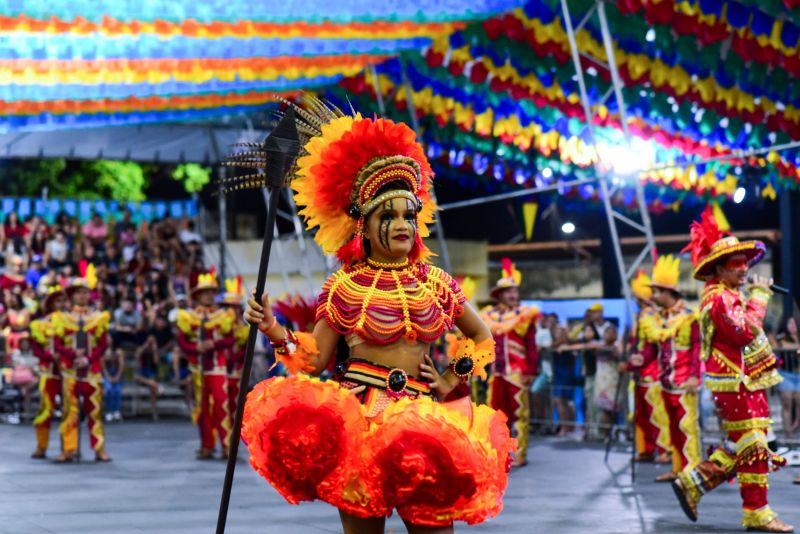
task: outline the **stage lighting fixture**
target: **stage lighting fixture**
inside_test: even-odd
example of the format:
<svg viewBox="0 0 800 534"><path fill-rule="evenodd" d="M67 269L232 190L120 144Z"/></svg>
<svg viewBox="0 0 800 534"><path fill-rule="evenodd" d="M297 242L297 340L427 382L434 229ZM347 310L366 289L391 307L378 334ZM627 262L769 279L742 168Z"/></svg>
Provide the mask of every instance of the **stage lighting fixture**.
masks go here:
<svg viewBox="0 0 800 534"><path fill-rule="evenodd" d="M646 41L649 42L654 42L656 38L656 33L654 28L650 28L646 34Z"/></svg>
<svg viewBox="0 0 800 534"><path fill-rule="evenodd" d="M733 196L733 201L737 204L741 203L745 198L746 196L746 189L743 187L738 187L735 192Z"/></svg>
<svg viewBox="0 0 800 534"><path fill-rule="evenodd" d="M562 226L561 228L563 233L568 234L572 234L576 229L575 225L571 222L565 222Z"/></svg>

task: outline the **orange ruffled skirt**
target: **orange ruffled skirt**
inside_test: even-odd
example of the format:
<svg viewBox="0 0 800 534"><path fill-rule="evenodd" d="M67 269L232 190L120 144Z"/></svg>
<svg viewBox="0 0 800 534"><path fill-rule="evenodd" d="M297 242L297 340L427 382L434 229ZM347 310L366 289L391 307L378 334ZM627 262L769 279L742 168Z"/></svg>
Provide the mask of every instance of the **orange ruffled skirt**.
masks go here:
<svg viewBox="0 0 800 534"><path fill-rule="evenodd" d="M249 393L245 407L242 437L250 452L250 463L289 503L320 499L352 515L363 517L389 516L395 508L403 519L419 525L444 526L460 520L474 525L502 511L502 497L506 487L511 458L517 442L509 436L505 415L486 406L476 406L465 399L449 403L437 403L431 397L403 398L390 402L380 414L370 417L355 395L334 381L324 381L303 375L268 379L260 383Z"/></svg>

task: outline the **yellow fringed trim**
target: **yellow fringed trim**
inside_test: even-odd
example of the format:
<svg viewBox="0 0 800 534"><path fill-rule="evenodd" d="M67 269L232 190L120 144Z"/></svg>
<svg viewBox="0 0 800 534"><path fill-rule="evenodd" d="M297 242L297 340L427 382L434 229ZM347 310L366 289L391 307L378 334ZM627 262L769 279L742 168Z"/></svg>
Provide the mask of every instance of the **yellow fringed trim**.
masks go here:
<svg viewBox="0 0 800 534"><path fill-rule="evenodd" d="M777 515L767 504L764 507L754 510L743 509L742 525L746 527L760 527L768 523L777 517Z"/></svg>
<svg viewBox="0 0 800 534"><path fill-rule="evenodd" d="M725 473L730 473L734 470L736 466L736 462L734 458L723 450L717 449L710 455L709 460L715 463L721 467Z"/></svg>
<svg viewBox="0 0 800 534"><path fill-rule="evenodd" d="M761 486L768 487L768 481L769 477L768 474L756 473L743 473L739 472L741 473L737 473L737 479L739 484L742 485L748 484L749 485L757 485Z"/></svg>
<svg viewBox="0 0 800 534"><path fill-rule="evenodd" d="M766 428L772 424L773 424L773 420L766 417L761 417L744 420L736 421L723 421L723 429L728 432L733 431L738 431L754 429L761 429Z"/></svg>

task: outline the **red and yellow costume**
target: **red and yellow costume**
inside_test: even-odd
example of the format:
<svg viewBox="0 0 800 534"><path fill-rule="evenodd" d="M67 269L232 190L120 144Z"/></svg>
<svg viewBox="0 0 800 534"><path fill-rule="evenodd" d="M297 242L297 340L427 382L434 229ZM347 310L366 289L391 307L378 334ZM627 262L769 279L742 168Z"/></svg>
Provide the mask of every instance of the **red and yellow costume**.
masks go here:
<svg viewBox="0 0 800 534"><path fill-rule="evenodd" d="M694 377L699 387L701 373L700 358L700 330L696 313L685 305L682 299L678 299L672 307L660 309L654 317L655 327L651 335L656 340L663 401L669 420L669 433L672 447L673 475L695 466L701 462L701 444L699 422L698 394L687 390L686 381ZM669 255L660 257L654 267L652 286L679 294L677 287L679 276L680 259Z"/></svg>
<svg viewBox="0 0 800 534"><path fill-rule="evenodd" d="M33 423L36 432L37 448L34 457L44 457L48 448L51 424L54 413L58 406L58 400L62 392L62 377L54 344L54 329L52 323L52 317L59 311L53 311L43 318L31 321L30 328L32 351L39 360L40 374L39 388L40 400L40 406ZM50 303L64 291L58 285L50 290L43 303L43 308L47 310L51 309Z"/></svg>
<svg viewBox="0 0 800 534"><path fill-rule="evenodd" d="M451 404L434 401L428 383L396 368L388 368L365 359L352 358L338 366L337 380L323 381L300 374L263 380L247 397L242 435L251 454L251 465L291 503L321 499L356 517L383 517L396 509L403 519L417 525L442 526L459 520L474 524L500 513L513 443L502 414L484 406L474 406L466 396ZM383 346L398 343L418 344L423 352L451 327L463 310L464 298L456 282L444 271L423 262L430 254L420 238L425 236L435 208L429 198L432 172L411 128L385 120L346 116L311 97L298 128L306 137L293 186L309 227L320 226L315 238L325 253L336 253L345 265L327 280L318 299L317 318L343 337L350 346ZM375 206L394 198L404 198L417 205L416 234L408 261L395 264L377 263L367 259L362 238L365 219ZM479 375L494 356L490 338L480 344L452 339L450 344L458 374L467 380L472 371ZM315 338L303 332L287 333L286 345L276 345L277 358L294 374L307 366L308 356L318 354ZM382 192L383 186L402 182L406 188ZM366 389L355 395L348 390L361 386Z"/></svg>
<svg viewBox="0 0 800 534"><path fill-rule="evenodd" d="M634 420L636 432L635 436L637 453L639 461L652 461L656 455L661 456L671 449L669 429L669 419L665 410L660 379L656 333L657 325L657 311L650 301L652 294L650 277L640 271L631 282L631 288L634 295L642 304L631 334L633 350L644 358L639 367L628 364L628 371L636 371L636 380L634 388L635 402L635 413Z"/></svg>
<svg viewBox="0 0 800 534"><path fill-rule="evenodd" d="M228 452L231 426L230 399L228 389L228 364L234 344L233 325L236 317L231 310L198 306L194 308L179 311L177 319L178 333L178 344L188 360L192 379L195 401L193 420L198 426L201 443L201 455L206 457L214 448L218 439L224 456ZM217 290L217 285L213 274L201 274L191 293L206 290ZM215 348L205 351L199 350L199 344L207 340L213 341Z"/></svg>
<svg viewBox="0 0 800 534"><path fill-rule="evenodd" d="M737 287L729 287L714 276L714 266L734 256L744 256L749 267L761 260L766 247L758 241L740 242L733 236L724 237L710 212L705 212L700 223L693 223L691 248L696 278L707 281L702 293L700 324L703 338L701 355L706 363L705 385L712 393L728 439L734 444L733 448L721 447L714 451L709 460L680 474L680 483L674 486L684 510L691 518L702 495L735 476L738 481L743 504L743 526L760 529L778 517L768 505L767 494L770 461L775 469L786 461L773 455L768 446L766 434L770 415L765 389L781 381L776 369L777 360L764 333L762 324L770 294L768 290L752 287L747 299Z"/></svg>
<svg viewBox="0 0 800 534"><path fill-rule="evenodd" d="M78 428L81 403L88 422L90 445L97 453L103 452L105 447L105 436L103 422L103 391L102 358L109 345L108 333L110 314L106 311L101 312L93 311L86 307L73 306L71 311L53 314L50 319L54 334L54 348L58 358L63 380L61 436L63 440L63 447L65 455L73 455L78 449ZM90 289L95 286L94 269L90 264L84 277L74 279L66 291L79 287ZM86 367L78 368L76 361L79 350L84 350L89 363Z"/></svg>
<svg viewBox="0 0 800 534"><path fill-rule="evenodd" d="M517 462L525 463L530 430L530 406L529 383L538 372L538 353L535 340L535 322L538 310L522 306L511 309L501 304L485 308L481 313L482 319L489 327L495 340L496 358L492 368L487 396L489 405L494 409L502 411L508 419L507 423L512 435L518 439ZM519 287L521 280L521 274L507 258L503 258L502 276L492 290L492 296L506 288Z"/></svg>
<svg viewBox="0 0 800 534"><path fill-rule="evenodd" d="M228 375L227 380L229 403L229 411L231 423L235 417L246 348L250 327L237 319L232 326L233 344L230 350L227 368ZM241 310L242 303L245 296L241 276L231 279L226 279L225 284L226 290L222 298L222 304L234 310Z"/></svg>

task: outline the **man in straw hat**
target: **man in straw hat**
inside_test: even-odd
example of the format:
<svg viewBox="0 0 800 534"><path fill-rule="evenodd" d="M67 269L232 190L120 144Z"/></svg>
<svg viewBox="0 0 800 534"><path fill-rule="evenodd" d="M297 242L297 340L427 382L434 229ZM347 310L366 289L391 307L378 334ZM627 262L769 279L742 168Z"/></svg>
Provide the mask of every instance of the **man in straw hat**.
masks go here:
<svg viewBox="0 0 800 534"><path fill-rule="evenodd" d="M51 320L55 335L54 348L58 356L63 378L63 417L61 427L64 452L54 461L59 462L77 461L80 402L87 417L90 443L95 452L96 461L107 462L112 460L105 450L105 436L103 422L103 393L102 358L109 346L108 331L110 316L107 311L100 312L90 309L91 292L97 281L93 264L81 263L80 268L81 276L73 278L67 286L66 293L72 304L71 311L55 314Z"/></svg>
<svg viewBox="0 0 800 534"><path fill-rule="evenodd" d="M198 281L191 291L191 297L197 303L194 308L180 311L177 318L178 343L190 364L195 401L193 420L198 425L201 443L196 457L201 460L213 458L215 445L218 437L221 447L222 458L227 458L229 447L231 420L229 405L227 366L234 340L232 332L235 315L228 310L216 308L215 301L218 289L215 272L198 275Z"/></svg>
<svg viewBox="0 0 800 534"><path fill-rule="evenodd" d="M655 317L652 335L657 353L664 406L669 420L669 431L672 449L672 469L656 478L656 482L667 482L677 479L677 474L685 469L695 467L701 460L701 448L698 400L701 374L700 355L700 330L695 311L687 307L678 288L680 269L680 259L669 255L660 257L654 266L652 283L653 299L660 309Z"/></svg>
<svg viewBox="0 0 800 534"><path fill-rule="evenodd" d="M227 369L228 374L227 383L229 402L229 413L232 420L236 412L241 374L243 369L246 346L249 334L249 326L244 322L242 305L245 297L241 276L225 280L225 292L221 295L220 304L231 311L235 315L235 319L232 329L234 341L229 353Z"/></svg>
<svg viewBox="0 0 800 534"><path fill-rule="evenodd" d="M522 275L508 258L502 258L502 275L489 294L498 302L482 310L481 316L490 329L494 338L497 354L493 367L487 396L491 407L506 414L512 435L518 439L518 447L513 466L519 467L527 464L526 454L530 429L530 411L529 388L537 372L538 354L535 339L535 321L538 310L519 305L519 287Z"/></svg>
<svg viewBox="0 0 800 534"><path fill-rule="evenodd" d="M31 457L35 459L44 459L48 448L51 424L54 413L58 406L58 399L62 393L62 378L57 355L54 349L54 330L51 322L55 314L61 312L67 300L63 288L58 285L50 287L42 300L43 311L46 315L42 318L31 321L30 325L32 349L34 354L39 359L39 381L40 403L39 410L33 422L36 433L37 447Z"/></svg>
<svg viewBox="0 0 800 534"><path fill-rule="evenodd" d="M635 418L637 461L644 462L669 463L671 444L669 433L669 420L664 407L657 351L652 345L656 342L654 334L657 323L657 310L652 300L653 290L651 286L651 278L641 270L631 282L631 290L637 301L639 309L631 336L632 352L629 362L623 364L625 372L637 371L634 393L636 410Z"/></svg>
<svg viewBox="0 0 800 534"><path fill-rule="evenodd" d="M690 249L696 279L706 281L701 297L700 327L703 335L701 356L706 362L705 386L711 391L731 447L723 446L716 449L707 460L693 468L682 472L672 485L683 510L692 521L697 520L697 506L702 496L727 480L737 477L743 504L743 525L751 531L770 532L794 532L793 527L781 521L768 505L767 494L770 463L775 467L785 464L785 460L773 454L767 443L767 429L770 415L765 389L778 383L781 379L776 370L777 360L764 333L763 322L771 292L772 280L754 274L748 289L749 299L739 289L748 283L748 269L763 258L766 245L757 241L741 241L720 231L711 211L707 209L699 222L692 223Z"/></svg>

